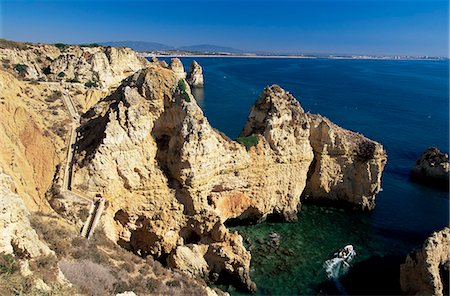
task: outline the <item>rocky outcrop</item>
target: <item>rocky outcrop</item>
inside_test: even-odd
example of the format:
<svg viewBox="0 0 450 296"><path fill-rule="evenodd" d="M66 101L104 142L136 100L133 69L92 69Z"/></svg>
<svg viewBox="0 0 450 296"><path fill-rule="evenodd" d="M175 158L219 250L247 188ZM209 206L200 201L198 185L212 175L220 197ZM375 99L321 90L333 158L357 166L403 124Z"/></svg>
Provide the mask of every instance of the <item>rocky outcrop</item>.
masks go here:
<svg viewBox="0 0 450 296"><path fill-rule="evenodd" d="M204 86L204 82L202 68L195 60L191 63L189 72L187 76L187 81L191 87L202 87Z"/></svg>
<svg viewBox="0 0 450 296"><path fill-rule="evenodd" d="M234 221L258 222L271 215L285 221L297 220L300 197L307 183L307 174L314 156L319 157L317 163L325 165L333 164L343 168L340 174L332 175L335 171L330 172L329 182L335 182L344 176L346 183L343 189L338 186L332 187L325 193L367 209L374 206L374 196L379 189L381 172L387 157L381 145L351 132L338 128L322 117L307 116L295 97L276 85L266 88L252 107L246 124L236 143L211 127L191 93L188 85L173 68L165 69L156 63L126 79L115 92L98 103L85 114L79 136L74 186L91 196L100 193L109 203L104 220L109 237L124 247L141 256L153 256L160 259L167 258L167 264L196 277L235 283L250 291L256 287L249 277L250 255L245 249L240 236L227 230L223 223ZM318 119L328 126L331 132L318 133ZM362 175L355 177L351 169ZM328 164L323 160L329 156ZM325 150L328 146L334 150ZM173 60L175 66L179 61Z"/></svg>
<svg viewBox="0 0 450 296"><path fill-rule="evenodd" d="M75 175L75 185L85 192L100 192L110 203L107 214L110 225L110 236L125 247L142 256L151 255L159 258L169 256L171 264L182 269L186 266L197 266L193 270L194 275L203 274L213 278L227 277L251 290L255 288L249 277L250 254L244 249L241 236L229 232L222 224L229 219L250 219L256 221L264 218L268 215L275 215L285 220L296 219L300 195L306 183L306 174L313 156L309 141L309 126L307 118L299 104L293 97L277 86L266 88L251 113L241 138L254 137L258 139L258 144L247 151L244 146L227 138L212 128L187 88L180 87L175 72L154 65L127 79L117 91L103 100L86 114L83 125L80 130L78 165ZM204 255L200 262L188 262L193 252ZM199 245L195 247L179 248L190 244Z"/></svg>
<svg viewBox="0 0 450 296"><path fill-rule="evenodd" d="M91 86L96 86L107 89L111 87L115 87L125 78L149 64L148 61L129 48L97 47L90 47L68 46L58 47L51 45L28 45L27 49L5 48L0 48L0 58L3 63L3 67L19 74L24 78L32 80L51 81L67 81L87 83Z"/></svg>
<svg viewBox="0 0 450 296"><path fill-rule="evenodd" d="M304 194L304 199L312 201L369 210L374 209L376 194L380 191L382 173L387 160L387 155L381 144L366 138L362 135L344 129L336 125L326 118L319 115L308 114L310 125L310 142L314 151L314 160L309 170L307 185Z"/></svg>
<svg viewBox="0 0 450 296"><path fill-rule="evenodd" d="M433 233L424 243L421 250L410 253L406 259L405 263L400 268L400 282L402 291L409 295L448 295L448 274L450 262L450 228L447 227L440 231Z"/></svg>
<svg viewBox="0 0 450 296"><path fill-rule="evenodd" d="M449 173L450 167L448 154L441 152L438 148L434 147L430 147L425 151L419 159L417 159L415 167L411 171L410 176L411 180L416 182L435 187L443 189L449 191Z"/></svg>
<svg viewBox="0 0 450 296"><path fill-rule="evenodd" d="M183 64L179 58L172 58L170 62L169 68L174 72L177 79L178 80L187 78L186 77L186 73L184 70Z"/></svg>
<svg viewBox="0 0 450 296"><path fill-rule="evenodd" d="M170 68L157 61L149 63L130 50L104 47L29 45L22 48L1 48L0 55L4 68L15 76L0 70L1 110L0 125L0 166L13 179L18 195L8 185L4 191L4 208L18 208L16 216L24 218L25 225L20 226L13 216L4 215L4 249L32 257L47 253L45 247L37 242L34 249L24 237L35 239L35 234L27 225L26 210L16 202L19 194L28 208L35 210L47 209L46 193L55 209L55 197L63 204L64 212L74 214L75 207L61 201L71 196L57 196L61 177L61 164L65 164L71 119L61 98L69 95L78 111L87 111L83 116L75 147L73 189L89 197L101 195L106 201L102 224L109 238L141 257L151 256L193 277L201 277L207 280L234 284L248 290L256 290L250 276L250 253L245 249L241 236L228 230L225 223L255 223L272 216L287 222L297 219L301 196L305 189L311 199L344 202L360 208L373 208L375 195L380 187L380 175L387 157L380 144L340 128L319 115L307 115L293 95L275 85L266 88L252 107L240 137L234 141L212 128L191 93L189 83L194 87L203 84L202 69L197 63L192 63L188 84L180 59L172 59ZM84 85L103 87L105 92ZM35 80L53 81L58 83L39 82Z"/></svg>
<svg viewBox="0 0 450 296"><path fill-rule="evenodd" d="M49 255L51 252L47 245L40 241L38 236L34 229L30 226L29 215L30 215L23 202L21 197L14 192L15 191L12 179L0 169L0 230L1 235L0 240L0 253L13 254L19 258L26 259L42 256L40 255Z"/></svg>

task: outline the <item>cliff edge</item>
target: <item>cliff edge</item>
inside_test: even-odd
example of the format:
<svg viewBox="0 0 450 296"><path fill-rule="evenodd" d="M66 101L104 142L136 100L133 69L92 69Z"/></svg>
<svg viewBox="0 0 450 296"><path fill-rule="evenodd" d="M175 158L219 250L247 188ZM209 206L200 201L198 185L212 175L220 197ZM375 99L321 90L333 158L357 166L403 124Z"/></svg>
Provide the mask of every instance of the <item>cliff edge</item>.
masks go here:
<svg viewBox="0 0 450 296"><path fill-rule="evenodd" d="M410 253L407 257L404 264L400 268L400 282L402 291L409 295L434 295L439 296L444 295L448 295L449 291L449 278L450 256L450 228L446 227L440 231L433 233L424 243L421 249Z"/></svg>

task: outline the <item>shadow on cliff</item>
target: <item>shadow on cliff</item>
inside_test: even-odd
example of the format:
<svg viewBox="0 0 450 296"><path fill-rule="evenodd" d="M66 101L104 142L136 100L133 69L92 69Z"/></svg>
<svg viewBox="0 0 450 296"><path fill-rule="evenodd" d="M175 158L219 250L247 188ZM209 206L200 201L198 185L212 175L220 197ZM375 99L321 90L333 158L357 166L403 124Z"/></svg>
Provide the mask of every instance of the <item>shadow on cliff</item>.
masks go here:
<svg viewBox="0 0 450 296"><path fill-rule="evenodd" d="M349 295L401 295L402 293L400 287L400 265L404 262L405 258L398 256L388 256L382 257L378 256L374 256L365 261L359 262L354 264L347 274L341 277L340 281L348 294ZM333 282L328 281L318 285L319 294L333 295L337 295L341 294L338 290Z"/></svg>

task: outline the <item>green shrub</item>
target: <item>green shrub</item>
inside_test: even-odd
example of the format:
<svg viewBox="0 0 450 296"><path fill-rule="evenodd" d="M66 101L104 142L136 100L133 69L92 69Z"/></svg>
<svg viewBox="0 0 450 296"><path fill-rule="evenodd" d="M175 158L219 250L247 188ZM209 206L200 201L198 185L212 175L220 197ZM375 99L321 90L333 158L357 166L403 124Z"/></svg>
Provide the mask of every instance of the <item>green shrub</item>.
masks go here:
<svg viewBox="0 0 450 296"><path fill-rule="evenodd" d="M65 77L65 73L64 72L60 72L57 76L63 78L61 77Z"/></svg>
<svg viewBox="0 0 450 296"><path fill-rule="evenodd" d="M84 85L89 88L96 87L98 87L98 85L96 81L94 80L90 80L88 81L84 84Z"/></svg>
<svg viewBox="0 0 450 296"><path fill-rule="evenodd" d="M180 89L182 92L186 92L187 87L185 83L184 79L180 79L178 85Z"/></svg>
<svg viewBox="0 0 450 296"><path fill-rule="evenodd" d="M258 143L258 139L256 135L253 134L245 137L239 137L235 140L239 143L245 146L246 148L246 150L248 150L252 147L257 145Z"/></svg>
<svg viewBox="0 0 450 296"><path fill-rule="evenodd" d="M187 88L186 84L184 80L185 79L180 79L178 83L178 86L181 91L182 94L186 102L190 102L191 101L189 96L187 92L186 93Z"/></svg>
<svg viewBox="0 0 450 296"><path fill-rule="evenodd" d="M53 45L55 46L59 49L62 50L68 45L66 44L61 43L57 43Z"/></svg>
<svg viewBox="0 0 450 296"><path fill-rule="evenodd" d="M0 274L12 274L16 271L18 267L14 256L10 254L1 253L0 256Z"/></svg>
<svg viewBox="0 0 450 296"><path fill-rule="evenodd" d="M42 69L43 73L43 74L47 75L51 74L51 70L50 67L46 67Z"/></svg>
<svg viewBox="0 0 450 296"><path fill-rule="evenodd" d="M16 64L14 67L15 70L20 74L25 74L28 68L28 66L24 64Z"/></svg>
<svg viewBox="0 0 450 296"><path fill-rule="evenodd" d="M76 78L72 78L74 79L70 79L66 80L66 82L73 83L80 83L80 81Z"/></svg>

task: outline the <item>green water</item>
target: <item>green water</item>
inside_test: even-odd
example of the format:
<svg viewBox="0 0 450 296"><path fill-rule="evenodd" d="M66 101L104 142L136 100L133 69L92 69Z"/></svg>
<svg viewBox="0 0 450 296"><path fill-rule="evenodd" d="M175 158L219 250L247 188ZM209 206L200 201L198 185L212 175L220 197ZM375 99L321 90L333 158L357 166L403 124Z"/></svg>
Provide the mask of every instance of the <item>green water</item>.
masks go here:
<svg viewBox="0 0 450 296"><path fill-rule="evenodd" d="M274 223L266 222L258 225L240 226L231 228L232 231L237 231L244 237L245 245L252 255L251 268L251 276L258 286L257 294L273 295L314 294L325 294L330 292L322 289L322 285L328 281L322 264L327 260L333 257L334 252L346 245L351 244L355 247L357 255L352 263L363 262L373 257L402 256L410 251L414 244L407 241L403 243L398 240L390 239L378 234L376 230L372 229L370 222L370 213L351 212L340 209L312 206L303 206L297 223ZM269 234L275 231L280 237L280 243L277 247L270 243ZM234 295L241 295L242 291L237 291L232 287L220 287Z"/></svg>

